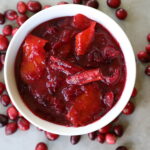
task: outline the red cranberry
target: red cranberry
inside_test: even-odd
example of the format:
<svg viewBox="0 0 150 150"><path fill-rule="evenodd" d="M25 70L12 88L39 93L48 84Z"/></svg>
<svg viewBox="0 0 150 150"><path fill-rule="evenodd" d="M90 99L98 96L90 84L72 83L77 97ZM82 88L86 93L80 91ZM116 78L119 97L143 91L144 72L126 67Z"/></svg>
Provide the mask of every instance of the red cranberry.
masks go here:
<svg viewBox="0 0 150 150"><path fill-rule="evenodd" d="M8 48L9 42L7 38L3 35L0 34L0 50L6 50Z"/></svg>
<svg viewBox="0 0 150 150"><path fill-rule="evenodd" d="M5 85L1 82L0 83L0 94L2 94L3 93L5 89Z"/></svg>
<svg viewBox="0 0 150 150"><path fill-rule="evenodd" d="M104 143L105 141L105 135L100 133L100 134L97 135L97 141L100 143Z"/></svg>
<svg viewBox="0 0 150 150"><path fill-rule="evenodd" d="M12 31L12 35L13 37L19 28L17 27L13 29Z"/></svg>
<svg viewBox="0 0 150 150"><path fill-rule="evenodd" d="M116 138L115 134L109 133L107 133L105 139L106 137L106 142L109 144L115 144L117 140L117 136Z"/></svg>
<svg viewBox="0 0 150 150"><path fill-rule="evenodd" d="M46 144L42 142L41 142L37 144L35 150L48 150L48 148Z"/></svg>
<svg viewBox="0 0 150 150"><path fill-rule="evenodd" d="M107 0L107 5L112 8L116 8L120 6L121 2L121 0Z"/></svg>
<svg viewBox="0 0 150 150"><path fill-rule="evenodd" d="M21 15L23 16L18 16L17 19L17 24L20 26L29 18L25 15Z"/></svg>
<svg viewBox="0 0 150 150"><path fill-rule="evenodd" d="M8 25L4 26L4 27L2 31L5 36L8 36L12 34L12 26L11 25Z"/></svg>
<svg viewBox="0 0 150 150"><path fill-rule="evenodd" d="M110 125L112 124L108 124L108 125L100 129L99 130L100 133L104 134L109 132L112 126Z"/></svg>
<svg viewBox="0 0 150 150"><path fill-rule="evenodd" d="M0 114L0 127L2 127L8 124L8 117L6 115Z"/></svg>
<svg viewBox="0 0 150 150"><path fill-rule="evenodd" d="M5 128L5 133L6 135L10 135L16 132L17 130L17 123L15 122L10 122L12 123L8 123Z"/></svg>
<svg viewBox="0 0 150 150"><path fill-rule="evenodd" d="M124 113L122 114L129 115L133 113L135 108L133 103L132 102L128 102L128 103L125 108L124 108L122 112Z"/></svg>
<svg viewBox="0 0 150 150"><path fill-rule="evenodd" d="M99 6L99 4L97 0L88 0L86 3L86 5L97 9Z"/></svg>
<svg viewBox="0 0 150 150"><path fill-rule="evenodd" d="M4 14L0 13L0 24L4 24L5 22L5 18Z"/></svg>
<svg viewBox="0 0 150 150"><path fill-rule="evenodd" d="M82 2L82 0L73 0L73 3L76 4L81 4Z"/></svg>
<svg viewBox="0 0 150 150"><path fill-rule="evenodd" d="M8 95L5 94L1 96L0 99L3 106L8 106L9 105L11 101Z"/></svg>
<svg viewBox="0 0 150 150"><path fill-rule="evenodd" d="M117 19L124 20L127 16L128 14L126 10L122 8L120 8L116 10L116 16L119 18Z"/></svg>
<svg viewBox="0 0 150 150"><path fill-rule="evenodd" d="M17 9L20 14L25 14L27 11L27 6L25 2L21 1L20 0L17 4Z"/></svg>
<svg viewBox="0 0 150 150"><path fill-rule="evenodd" d="M117 150L128 150L127 147L123 146L119 146L119 147L115 149Z"/></svg>
<svg viewBox="0 0 150 150"><path fill-rule="evenodd" d="M42 8L45 9L50 8L52 6L50 5L46 5Z"/></svg>
<svg viewBox="0 0 150 150"><path fill-rule="evenodd" d="M79 135L77 136L71 136L70 139L71 144L75 145L76 144L80 141L81 136Z"/></svg>
<svg viewBox="0 0 150 150"><path fill-rule="evenodd" d="M4 65L5 58L5 54L1 54L0 57L0 62Z"/></svg>
<svg viewBox="0 0 150 150"><path fill-rule="evenodd" d="M145 48L146 52L150 55L150 44L148 44Z"/></svg>
<svg viewBox="0 0 150 150"><path fill-rule="evenodd" d="M10 106L7 110L8 117L12 120L16 120L18 117L18 113L17 109L13 106Z"/></svg>
<svg viewBox="0 0 150 150"><path fill-rule="evenodd" d="M147 35L147 39L150 43L150 34Z"/></svg>
<svg viewBox="0 0 150 150"><path fill-rule="evenodd" d="M110 92L107 92L104 97L104 104L109 107L111 108L113 106L114 100L114 94L111 90Z"/></svg>
<svg viewBox="0 0 150 150"><path fill-rule="evenodd" d="M69 2L61 1L63 2L58 2L57 5L69 4L67 3Z"/></svg>
<svg viewBox="0 0 150 150"><path fill-rule="evenodd" d="M45 134L48 140L53 141L57 139L58 139L59 135L48 132L45 131Z"/></svg>
<svg viewBox="0 0 150 150"><path fill-rule="evenodd" d="M146 75L150 76L150 65L148 65L145 69L145 73Z"/></svg>
<svg viewBox="0 0 150 150"><path fill-rule="evenodd" d="M137 89L135 87L132 92L131 98L132 96L132 98L136 97L137 93Z"/></svg>
<svg viewBox="0 0 150 150"><path fill-rule="evenodd" d="M114 132L116 136L121 137L123 135L124 129L123 131L123 126L121 125L116 125L113 129Z"/></svg>
<svg viewBox="0 0 150 150"><path fill-rule="evenodd" d="M33 12L37 12L41 10L42 8L42 6L40 2L36 1L30 1L27 3L27 7L29 11Z"/></svg>
<svg viewBox="0 0 150 150"><path fill-rule="evenodd" d="M16 11L14 10L7 10L5 13L6 18L11 21L15 20L17 17L18 16Z"/></svg>
<svg viewBox="0 0 150 150"><path fill-rule="evenodd" d="M23 131L29 130L30 127L30 123L25 119L26 118L20 117L17 122L18 128Z"/></svg>
<svg viewBox="0 0 150 150"><path fill-rule="evenodd" d="M88 136L90 140L95 140L95 139L97 136L97 132L96 131L94 132L88 133Z"/></svg>
<svg viewBox="0 0 150 150"><path fill-rule="evenodd" d="M139 52L138 52L137 56L140 61L144 63L149 62L150 62L150 57L146 51L141 51Z"/></svg>

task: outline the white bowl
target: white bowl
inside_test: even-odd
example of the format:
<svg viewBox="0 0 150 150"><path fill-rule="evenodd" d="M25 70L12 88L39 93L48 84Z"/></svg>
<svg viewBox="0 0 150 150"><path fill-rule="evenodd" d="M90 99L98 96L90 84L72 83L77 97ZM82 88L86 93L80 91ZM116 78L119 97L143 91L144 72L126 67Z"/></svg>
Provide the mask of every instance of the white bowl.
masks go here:
<svg viewBox="0 0 150 150"><path fill-rule="evenodd" d="M66 5L62 5L54 6L50 8L43 10L32 17L25 22L20 28L14 36L9 45L6 56L5 60L4 73L5 81L7 90L13 103L22 115L33 124L38 127L44 130L61 135L79 135L88 133L94 131L103 127L108 124L116 118L121 112L126 105L129 100L135 83L136 73L136 68L135 59L132 47L126 35L117 23L101 11L85 6L70 4ZM66 16L73 16L79 13L83 14L89 18L101 24L109 30L109 31L119 43L124 55L127 71L127 76L124 90L119 100L113 108L105 115L97 121L82 127L68 127L60 125L55 124L44 120L38 117L31 112L23 102L19 94L16 83L15 77L14 66L17 53L23 41L27 35L29 33L37 26L42 23L54 18Z"/></svg>

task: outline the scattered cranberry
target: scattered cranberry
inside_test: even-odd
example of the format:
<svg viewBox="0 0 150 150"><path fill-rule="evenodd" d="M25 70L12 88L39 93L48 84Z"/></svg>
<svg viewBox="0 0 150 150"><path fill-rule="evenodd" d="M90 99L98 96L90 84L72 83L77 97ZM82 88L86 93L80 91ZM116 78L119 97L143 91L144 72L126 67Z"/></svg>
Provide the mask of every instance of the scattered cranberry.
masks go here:
<svg viewBox="0 0 150 150"><path fill-rule="evenodd" d="M97 0L88 0L86 3L86 5L97 9L99 6L99 4Z"/></svg>
<svg viewBox="0 0 150 150"><path fill-rule="evenodd" d="M128 150L127 147L123 146L119 146L119 147L115 149L117 150Z"/></svg>
<svg viewBox="0 0 150 150"><path fill-rule="evenodd" d="M5 87L4 83L0 82L0 94L2 94L4 92L5 88Z"/></svg>
<svg viewBox="0 0 150 150"><path fill-rule="evenodd" d="M17 109L13 106L10 106L7 110L8 117L12 120L16 120L18 117L18 113Z"/></svg>
<svg viewBox="0 0 150 150"><path fill-rule="evenodd" d="M12 26L11 25L8 25L4 26L4 27L2 31L5 36L10 36L12 33Z"/></svg>
<svg viewBox="0 0 150 150"><path fill-rule="evenodd" d="M25 119L26 118L20 117L17 122L18 128L23 131L29 130L30 127L30 123Z"/></svg>
<svg viewBox="0 0 150 150"><path fill-rule="evenodd" d="M27 6L25 2L21 1L20 0L17 4L17 9L20 14L25 14L27 11Z"/></svg>
<svg viewBox="0 0 150 150"><path fill-rule="evenodd" d="M15 20L17 17L18 16L16 11L14 10L7 10L5 13L6 18L11 21Z"/></svg>
<svg viewBox="0 0 150 150"><path fill-rule="evenodd" d="M45 131L45 134L48 140L53 141L57 139L58 139L59 135L55 134Z"/></svg>
<svg viewBox="0 0 150 150"><path fill-rule="evenodd" d="M105 135L100 133L100 134L97 135L97 141L100 143L104 143L105 141Z"/></svg>
<svg viewBox="0 0 150 150"><path fill-rule="evenodd" d="M109 132L112 126L110 125L112 124L108 124L108 125L100 129L99 130L100 133L104 134Z"/></svg>
<svg viewBox="0 0 150 150"><path fill-rule="evenodd" d="M71 136L70 139L71 144L75 145L76 144L80 141L81 136L79 135L77 136Z"/></svg>
<svg viewBox="0 0 150 150"><path fill-rule="evenodd" d="M42 8L45 9L50 8L52 6L50 5L46 5Z"/></svg>
<svg viewBox="0 0 150 150"><path fill-rule="evenodd" d="M135 108L133 103L132 102L128 102L128 103L125 108L124 108L122 112L124 113L122 114L128 115L132 114L134 112L134 108Z"/></svg>
<svg viewBox="0 0 150 150"><path fill-rule="evenodd" d="M7 38L3 35L0 34L0 50L6 50L8 48L9 42Z"/></svg>
<svg viewBox="0 0 150 150"><path fill-rule="evenodd" d="M17 27L13 29L12 31L12 35L13 37L19 28Z"/></svg>
<svg viewBox="0 0 150 150"><path fill-rule="evenodd" d="M4 24L5 22L5 18L4 14L0 13L0 24Z"/></svg>
<svg viewBox="0 0 150 150"><path fill-rule="evenodd" d="M4 65L5 58L5 54L1 54L0 57L0 62Z"/></svg>
<svg viewBox="0 0 150 150"><path fill-rule="evenodd" d="M106 137L106 142L109 144L115 144L117 139L118 138L114 135L116 134L108 133L107 132L105 139Z"/></svg>
<svg viewBox="0 0 150 150"><path fill-rule="evenodd" d="M132 96L132 98L136 97L137 93L137 89L135 87L132 92L131 98Z"/></svg>
<svg viewBox="0 0 150 150"><path fill-rule="evenodd" d="M41 10L42 8L42 6L40 2L36 1L30 1L27 3L27 7L29 11L33 12L37 12Z"/></svg>
<svg viewBox="0 0 150 150"><path fill-rule="evenodd" d="M23 16L18 16L17 19L17 24L20 26L29 18L25 15L21 15Z"/></svg>
<svg viewBox="0 0 150 150"><path fill-rule="evenodd" d="M150 44L148 44L145 48L146 52L150 55Z"/></svg>
<svg viewBox="0 0 150 150"><path fill-rule="evenodd" d="M148 65L145 69L145 73L146 75L150 76L150 65Z"/></svg>
<svg viewBox="0 0 150 150"><path fill-rule="evenodd" d="M97 136L97 132L96 131L94 132L88 133L88 136L90 140L95 140Z"/></svg>
<svg viewBox="0 0 150 150"><path fill-rule="evenodd" d="M61 1L63 2L58 2L57 5L69 4L67 3L69 2Z"/></svg>
<svg viewBox="0 0 150 150"><path fill-rule="evenodd" d="M149 62L150 62L150 57L146 51L141 51L139 52L138 52L137 56L140 61L144 63Z"/></svg>
<svg viewBox="0 0 150 150"><path fill-rule="evenodd" d="M123 135L124 129L123 131L123 126L121 125L116 125L113 129L114 132L116 136L121 137Z"/></svg>
<svg viewBox="0 0 150 150"><path fill-rule="evenodd" d="M17 130L17 123L15 122L10 122L12 123L8 123L5 128L5 133L6 135L10 135L16 132Z"/></svg>
<svg viewBox="0 0 150 150"><path fill-rule="evenodd" d="M37 144L35 150L48 150L48 148L46 144L42 142L41 142Z"/></svg>
<svg viewBox="0 0 150 150"><path fill-rule="evenodd" d="M119 18L117 19L124 20L127 16L128 14L126 10L122 8L120 8L116 10L116 16Z"/></svg>
<svg viewBox="0 0 150 150"><path fill-rule="evenodd" d="M116 8L120 6L121 2L121 0L107 0L107 5L112 8Z"/></svg>
<svg viewBox="0 0 150 150"><path fill-rule="evenodd" d="M0 99L3 106L8 106L9 105L11 101L8 95L5 94L1 96Z"/></svg>
<svg viewBox="0 0 150 150"><path fill-rule="evenodd" d="M8 124L8 117L6 115L0 114L0 127L2 127Z"/></svg>
<svg viewBox="0 0 150 150"><path fill-rule="evenodd" d="M147 39L150 43L150 34L147 35Z"/></svg>
<svg viewBox="0 0 150 150"><path fill-rule="evenodd" d="M73 3L76 4L81 4L82 2L82 0L73 0Z"/></svg>

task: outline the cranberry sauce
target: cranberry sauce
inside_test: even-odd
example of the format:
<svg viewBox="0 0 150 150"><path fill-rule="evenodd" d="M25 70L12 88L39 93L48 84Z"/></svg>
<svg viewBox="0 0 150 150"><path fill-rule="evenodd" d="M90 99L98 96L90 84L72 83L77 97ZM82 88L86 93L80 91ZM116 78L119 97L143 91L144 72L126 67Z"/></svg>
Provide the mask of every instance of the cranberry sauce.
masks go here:
<svg viewBox="0 0 150 150"><path fill-rule="evenodd" d="M126 79L126 68L123 54L118 43L107 30L101 25L80 14L72 17L64 17L50 20L36 27L26 38L19 50L16 60L15 70L16 80L19 92L24 102L33 113L43 119L54 123L69 126L83 126L93 122L100 118L112 108L119 99L123 91Z"/></svg>

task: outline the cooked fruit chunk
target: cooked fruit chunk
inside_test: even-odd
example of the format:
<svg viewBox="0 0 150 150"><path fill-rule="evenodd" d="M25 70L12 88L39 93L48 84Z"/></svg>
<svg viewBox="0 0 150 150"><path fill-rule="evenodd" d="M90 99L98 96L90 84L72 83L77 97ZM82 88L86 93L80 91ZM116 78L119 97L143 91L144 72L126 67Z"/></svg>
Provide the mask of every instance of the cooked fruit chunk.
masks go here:
<svg viewBox="0 0 150 150"><path fill-rule="evenodd" d="M92 42L94 37L95 28L96 24L96 22L92 22L90 26L91 27L89 27L83 31L77 34L75 38L75 48L77 56L79 55L83 55L87 52L88 48Z"/></svg>

